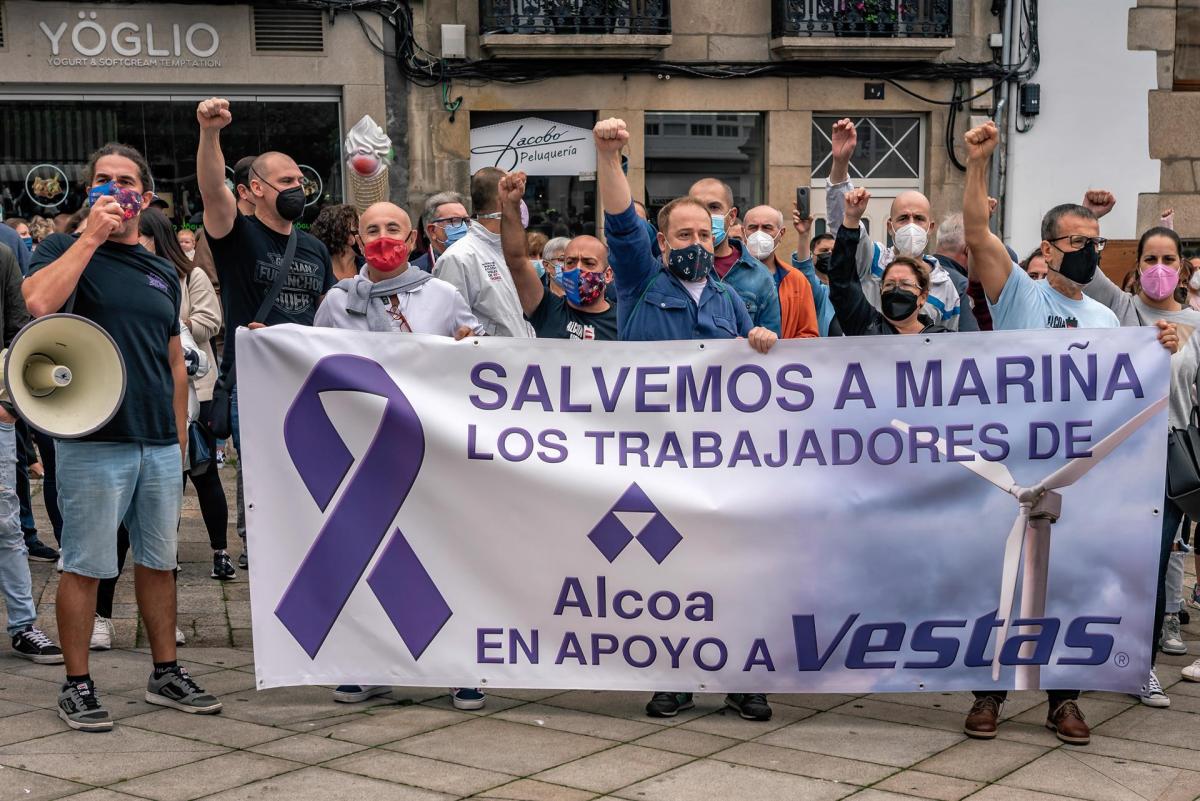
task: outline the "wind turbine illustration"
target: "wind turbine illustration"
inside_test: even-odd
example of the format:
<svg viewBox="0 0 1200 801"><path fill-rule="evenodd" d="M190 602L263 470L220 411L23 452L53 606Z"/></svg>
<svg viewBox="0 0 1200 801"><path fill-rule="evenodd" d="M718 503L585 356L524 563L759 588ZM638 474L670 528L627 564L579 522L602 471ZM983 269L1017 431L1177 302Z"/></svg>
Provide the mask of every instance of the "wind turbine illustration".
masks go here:
<svg viewBox="0 0 1200 801"><path fill-rule="evenodd" d="M1106 457L1131 435L1166 406L1169 398L1164 396L1133 416L1093 447L1089 455L1074 458L1032 486L1020 486L1005 465L987 460L968 448L956 447L956 453L971 454L973 460L956 463L1013 497L1019 504L1018 513L1005 544L998 615L1003 617L992 659L992 678L998 680L1000 672L1000 656L1013 619L1012 610L1020 562L1022 574L1019 618L1027 619L1044 617L1048 582L1050 546L1052 527L1061 517L1062 495L1057 491L1071 486ZM1014 681L1015 690L1040 689L1040 666L1029 664L1016 665ZM1024 658L1031 657L1036 643L1026 641L1018 654ZM901 420L892 420L892 426L907 435L911 427ZM943 456L947 457L946 445L939 436L934 443Z"/></svg>

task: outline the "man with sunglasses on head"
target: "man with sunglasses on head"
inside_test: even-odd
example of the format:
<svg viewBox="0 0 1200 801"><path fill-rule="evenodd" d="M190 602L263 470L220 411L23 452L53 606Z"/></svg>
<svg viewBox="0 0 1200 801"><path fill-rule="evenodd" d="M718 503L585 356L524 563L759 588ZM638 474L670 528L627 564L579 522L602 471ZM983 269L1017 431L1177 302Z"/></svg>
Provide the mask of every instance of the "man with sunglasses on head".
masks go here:
<svg viewBox="0 0 1200 801"><path fill-rule="evenodd" d="M220 130L233 122L228 99L212 98L199 103L196 114L200 132L197 160L197 179L204 207L203 226L219 276L221 298L227 334L220 365L222 378L235 369L236 328L244 325L252 329L287 323L312 326L320 300L336 281L327 247L310 234L298 228L294 256L281 289L261 323L254 318L273 286L295 224L302 217L306 204L301 172L295 161L283 153L268 151L254 158L247 170L246 184L237 186L238 198L227 189L224 157L220 145ZM236 384L232 391L231 415L235 447L241 455ZM246 551L238 566L248 567ZM239 503L239 522L244 517ZM252 202L252 212L244 213ZM240 524L239 535L246 536Z"/></svg>
<svg viewBox="0 0 1200 801"><path fill-rule="evenodd" d="M455 286L464 298L485 332L489 335L528 338L534 337L533 330L525 318L513 279L505 262L500 235L502 217L498 186L503 170L486 166L475 173L471 181L471 201L475 217L468 223L468 231L453 247L446 250L433 265L434 276Z"/></svg>
<svg viewBox="0 0 1200 801"><path fill-rule="evenodd" d="M411 262L412 266L427 272L432 272L435 263L447 249L466 235L470 219L466 209L465 200L458 192L446 191L432 195L426 201L423 212L424 232L429 244L429 250Z"/></svg>
<svg viewBox="0 0 1200 801"><path fill-rule="evenodd" d="M1084 287L1091 282L1098 269L1100 252L1105 245L1095 212L1086 206L1063 204L1050 209L1043 218L1041 252L1049 269L1046 280L1036 282L1016 264L1004 244L989 228L988 164L1000 138L995 122L989 121L965 134L968 159L963 207L964 232L969 253L969 276L980 282L990 308L994 330L1014 330L1060 328L1119 328L1118 318L1108 307L1084 295ZM1065 744L1084 745L1090 743L1090 730L1078 705L1079 690L1052 689L1047 691L1048 709L1046 724ZM1005 691L975 691L975 702L964 722L964 733L975 739L995 739L1001 706L1008 695ZM1159 321L1159 342L1173 354L1179 347L1175 325Z"/></svg>

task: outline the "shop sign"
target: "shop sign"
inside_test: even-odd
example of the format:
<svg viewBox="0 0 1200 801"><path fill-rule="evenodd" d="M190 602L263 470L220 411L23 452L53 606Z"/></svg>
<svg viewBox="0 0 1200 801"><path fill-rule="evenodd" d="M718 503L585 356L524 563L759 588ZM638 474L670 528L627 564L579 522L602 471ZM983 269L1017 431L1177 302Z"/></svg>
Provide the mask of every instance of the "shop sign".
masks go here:
<svg viewBox="0 0 1200 801"><path fill-rule="evenodd" d="M472 129L470 133L471 154L470 167L472 173L483 167L496 167L509 171L520 170L532 175L593 177L596 169L595 149L592 142L592 132L587 129L534 117L526 117L518 120Z"/></svg>
<svg viewBox="0 0 1200 801"><path fill-rule="evenodd" d="M203 21L185 22L158 22L102 19L97 12L79 10L75 20L39 20L37 26L49 50L46 63L52 67L85 67L98 68L115 67L153 69L210 68L223 66L219 56L220 36L215 27Z"/></svg>

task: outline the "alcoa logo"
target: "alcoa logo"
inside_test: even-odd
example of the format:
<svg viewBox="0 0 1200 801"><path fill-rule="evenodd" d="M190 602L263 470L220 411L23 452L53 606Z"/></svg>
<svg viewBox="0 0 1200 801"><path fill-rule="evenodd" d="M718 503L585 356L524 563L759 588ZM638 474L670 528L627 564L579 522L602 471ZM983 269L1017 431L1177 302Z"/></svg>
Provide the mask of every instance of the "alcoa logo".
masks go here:
<svg viewBox="0 0 1200 801"><path fill-rule="evenodd" d="M632 540L636 539L653 559L660 564L666 559L683 538L678 531L665 517L637 484L633 483L589 533L588 538L611 564Z"/></svg>

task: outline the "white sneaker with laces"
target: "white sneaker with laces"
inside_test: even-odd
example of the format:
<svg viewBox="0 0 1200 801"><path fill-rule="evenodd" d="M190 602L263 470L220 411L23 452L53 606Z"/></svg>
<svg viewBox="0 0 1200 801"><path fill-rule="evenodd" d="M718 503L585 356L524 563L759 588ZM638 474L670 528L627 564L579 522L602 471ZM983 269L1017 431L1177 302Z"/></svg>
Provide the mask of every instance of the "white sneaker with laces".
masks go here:
<svg viewBox="0 0 1200 801"><path fill-rule="evenodd" d="M1163 690L1155 673L1152 669L1147 682L1142 688L1138 697L1141 703L1148 706L1158 708L1165 708L1170 706L1170 700Z"/></svg>
<svg viewBox="0 0 1200 801"><path fill-rule="evenodd" d="M90 650L99 651L111 650L112 646L112 640L114 633L114 629L110 619L102 617L97 614L94 619L94 623L90 643Z"/></svg>
<svg viewBox="0 0 1200 801"><path fill-rule="evenodd" d="M1165 654L1178 655L1187 654L1188 650L1181 636L1180 619L1178 613L1167 613L1164 617L1161 631L1160 648Z"/></svg>
<svg viewBox="0 0 1200 801"><path fill-rule="evenodd" d="M1181 669L1181 677L1186 680L1196 682L1200 682L1200 659L1198 659L1190 665Z"/></svg>

